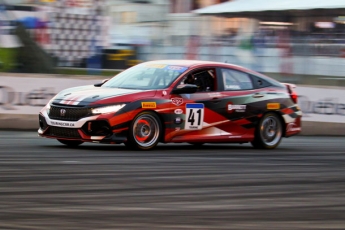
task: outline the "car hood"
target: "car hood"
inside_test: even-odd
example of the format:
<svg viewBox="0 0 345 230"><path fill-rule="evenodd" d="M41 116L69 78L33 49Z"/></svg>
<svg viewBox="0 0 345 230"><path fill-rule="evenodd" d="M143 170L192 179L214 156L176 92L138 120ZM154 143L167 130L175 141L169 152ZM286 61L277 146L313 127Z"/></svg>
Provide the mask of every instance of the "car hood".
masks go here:
<svg viewBox="0 0 345 230"><path fill-rule="evenodd" d="M112 88L94 87L96 86L91 86L76 87L64 90L57 94L53 101L54 104L77 105L84 106L92 104L102 104L101 101L106 101L104 104L114 103L119 102L129 102L139 98L144 97L143 91L146 97L154 96L156 91L154 90L140 90L134 89Z"/></svg>

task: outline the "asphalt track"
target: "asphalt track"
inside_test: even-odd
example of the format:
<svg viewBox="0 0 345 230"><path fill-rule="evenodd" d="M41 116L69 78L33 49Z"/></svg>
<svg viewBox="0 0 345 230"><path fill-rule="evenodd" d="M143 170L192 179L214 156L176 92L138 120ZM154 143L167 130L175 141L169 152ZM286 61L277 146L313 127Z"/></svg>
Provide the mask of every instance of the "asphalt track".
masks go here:
<svg viewBox="0 0 345 230"><path fill-rule="evenodd" d="M197 148L187 144L163 144L153 151L145 152L129 151L122 145L85 144L75 149L67 148L54 140L37 137L36 132L0 131L0 229L129 229L263 229L281 230L288 229L345 229L345 137L307 137L298 136L283 140L278 149L271 151L253 150L249 144L207 145Z"/></svg>

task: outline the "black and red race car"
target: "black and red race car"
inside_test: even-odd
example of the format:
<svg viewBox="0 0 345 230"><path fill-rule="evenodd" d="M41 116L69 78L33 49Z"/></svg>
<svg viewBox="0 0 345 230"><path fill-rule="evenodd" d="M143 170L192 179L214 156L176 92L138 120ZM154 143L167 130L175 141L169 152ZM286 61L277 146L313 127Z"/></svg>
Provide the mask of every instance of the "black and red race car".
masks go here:
<svg viewBox="0 0 345 230"><path fill-rule="evenodd" d="M205 143L251 143L256 148L272 149L278 146L282 138L298 134L301 130L301 119L302 113L297 104L297 96L293 85L281 83L261 74L239 66L223 63L204 61L180 60L163 60L141 63L124 71L107 81L97 84L66 89L57 94L39 113L39 136L53 138L69 146L77 146L85 142L91 142L115 144L123 143L128 147L144 150L153 149L159 142L166 143L180 143L185 142L197 145Z"/></svg>

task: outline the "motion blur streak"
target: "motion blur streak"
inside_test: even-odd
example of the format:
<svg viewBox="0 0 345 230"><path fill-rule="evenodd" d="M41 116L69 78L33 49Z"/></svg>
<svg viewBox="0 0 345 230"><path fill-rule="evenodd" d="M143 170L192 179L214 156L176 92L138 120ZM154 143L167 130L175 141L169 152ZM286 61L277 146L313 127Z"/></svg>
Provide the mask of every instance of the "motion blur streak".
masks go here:
<svg viewBox="0 0 345 230"><path fill-rule="evenodd" d="M345 154L345 137L296 137L284 140L276 150L270 151L255 150L249 145L206 145L200 148L190 145L159 145L155 150L148 152L136 152L127 150L124 145L96 145L86 144L76 149L69 149L53 140L39 139L34 132L20 132L0 131L0 138L0 205L1 209L0 229L199 229L344 229L345 225Z"/></svg>

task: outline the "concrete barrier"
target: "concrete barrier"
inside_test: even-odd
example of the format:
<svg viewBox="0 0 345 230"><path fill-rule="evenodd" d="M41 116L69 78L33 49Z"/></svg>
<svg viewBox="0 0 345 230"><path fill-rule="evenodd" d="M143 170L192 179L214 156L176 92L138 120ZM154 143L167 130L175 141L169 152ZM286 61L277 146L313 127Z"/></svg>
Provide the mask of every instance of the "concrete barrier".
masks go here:
<svg viewBox="0 0 345 230"><path fill-rule="evenodd" d="M21 115L23 114L0 114L0 129L7 130L38 130L39 125L38 120L38 113L37 115L29 114Z"/></svg>
<svg viewBox="0 0 345 230"><path fill-rule="evenodd" d="M341 123L323 122L303 121L302 122L302 131L299 135L308 135L308 136L312 135L319 136L323 135L332 136L345 136L345 123Z"/></svg>

